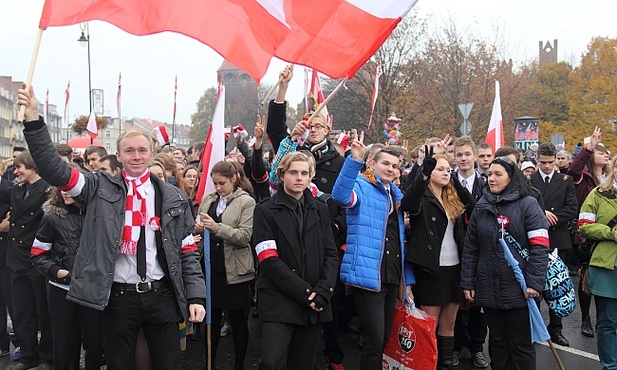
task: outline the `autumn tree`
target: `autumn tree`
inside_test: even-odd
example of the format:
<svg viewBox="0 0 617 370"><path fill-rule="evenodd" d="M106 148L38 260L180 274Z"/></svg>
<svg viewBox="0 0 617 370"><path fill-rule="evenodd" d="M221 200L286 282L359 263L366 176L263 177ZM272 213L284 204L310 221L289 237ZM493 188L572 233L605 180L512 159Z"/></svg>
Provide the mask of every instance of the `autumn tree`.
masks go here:
<svg viewBox="0 0 617 370"><path fill-rule="evenodd" d="M405 95L412 75L402 69L418 54L426 34L426 19L420 18L413 10L397 27L376 53L373 59L364 64L346 85L347 89L342 89L332 100L328 107L330 113L333 117L333 125L335 129L341 129L350 130L354 128L365 130L368 142L384 141L382 125L392 111L398 112L401 107L397 105L401 96ZM367 130L371 108L371 98L375 82L376 64L377 60L381 61L382 73L379 83L379 96L376 106L371 129ZM326 97L335 87L339 81L326 79L322 84Z"/></svg>
<svg viewBox="0 0 617 370"><path fill-rule="evenodd" d="M197 111L191 115L190 141L194 143L204 141L207 135L207 130L209 129L216 105L217 89L211 86L210 88L206 89L203 95L201 96L196 105Z"/></svg>
<svg viewBox="0 0 617 370"><path fill-rule="evenodd" d="M591 134L595 125L600 126L605 133L614 133L616 129L617 119L617 39L611 38L598 37L591 40L586 52L582 56L580 65L571 74L572 83L567 94L567 99L570 109L571 123L576 129L580 136L578 141L582 141L582 138ZM613 135L604 135L602 139L604 144L611 148L617 148L617 137Z"/></svg>

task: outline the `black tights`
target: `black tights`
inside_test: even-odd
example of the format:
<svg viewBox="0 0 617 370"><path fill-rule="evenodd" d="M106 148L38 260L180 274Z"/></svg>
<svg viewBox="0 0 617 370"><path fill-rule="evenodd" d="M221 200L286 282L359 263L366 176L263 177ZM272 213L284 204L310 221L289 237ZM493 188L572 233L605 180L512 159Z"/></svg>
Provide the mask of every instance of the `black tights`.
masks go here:
<svg viewBox="0 0 617 370"><path fill-rule="evenodd" d="M589 317L592 295L583 291L583 278L586 273L588 268L588 264L583 264L581 267L581 273L579 282L578 287L579 303L581 310L583 320ZM596 314L597 312L597 301L595 302L596 308Z"/></svg>
<svg viewBox="0 0 617 370"><path fill-rule="evenodd" d="M232 331L233 340L235 352L235 363L234 370L244 370L244 364L249 340L248 319L247 313L244 309L236 310L227 309L229 315ZM221 321L223 309L217 308L212 308L211 340L212 346L212 368L216 370L216 355L218 344L220 337Z"/></svg>

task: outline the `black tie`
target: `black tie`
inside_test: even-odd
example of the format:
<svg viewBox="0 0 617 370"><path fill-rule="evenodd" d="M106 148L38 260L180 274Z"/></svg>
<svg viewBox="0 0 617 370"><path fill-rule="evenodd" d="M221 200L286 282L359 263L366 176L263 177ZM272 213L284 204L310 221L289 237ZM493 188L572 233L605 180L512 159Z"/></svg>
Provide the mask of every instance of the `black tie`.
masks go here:
<svg viewBox="0 0 617 370"><path fill-rule="evenodd" d="M137 272L140 277L143 283L146 279L146 256L145 233L145 227L141 225L140 229L140 233L138 242L137 247Z"/></svg>
<svg viewBox="0 0 617 370"><path fill-rule="evenodd" d="M546 176L545 179L545 184L547 187L550 183L550 179L549 176Z"/></svg>

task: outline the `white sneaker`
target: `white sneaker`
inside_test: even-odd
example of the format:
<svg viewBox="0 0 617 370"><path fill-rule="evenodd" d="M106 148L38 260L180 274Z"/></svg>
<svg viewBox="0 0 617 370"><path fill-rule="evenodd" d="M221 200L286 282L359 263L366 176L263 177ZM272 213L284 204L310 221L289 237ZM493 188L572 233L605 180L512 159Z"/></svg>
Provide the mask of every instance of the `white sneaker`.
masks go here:
<svg viewBox="0 0 617 370"><path fill-rule="evenodd" d="M225 321L222 327L221 326L220 335L222 337L227 336L228 334L232 332L232 328L230 324L226 322Z"/></svg>

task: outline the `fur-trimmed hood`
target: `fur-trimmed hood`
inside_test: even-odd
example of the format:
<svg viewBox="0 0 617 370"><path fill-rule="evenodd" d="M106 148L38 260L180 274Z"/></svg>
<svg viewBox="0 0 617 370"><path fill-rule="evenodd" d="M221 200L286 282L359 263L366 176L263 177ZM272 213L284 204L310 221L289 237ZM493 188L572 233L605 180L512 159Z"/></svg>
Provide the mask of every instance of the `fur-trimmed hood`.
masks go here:
<svg viewBox="0 0 617 370"><path fill-rule="evenodd" d="M76 206L71 207L64 204L57 204L50 199L42 205L42 209L44 213L52 213L62 218L66 218L67 215L71 212L71 208L74 208L73 212L79 213L80 208Z"/></svg>

